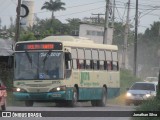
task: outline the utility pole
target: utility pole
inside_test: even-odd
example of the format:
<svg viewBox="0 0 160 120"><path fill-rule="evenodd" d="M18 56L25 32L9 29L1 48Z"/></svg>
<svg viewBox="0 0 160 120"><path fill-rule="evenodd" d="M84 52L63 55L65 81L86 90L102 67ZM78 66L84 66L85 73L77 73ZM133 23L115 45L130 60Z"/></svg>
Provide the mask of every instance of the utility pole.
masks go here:
<svg viewBox="0 0 160 120"><path fill-rule="evenodd" d="M16 25L16 29L15 38L15 42L19 41L19 37L20 25L20 16L21 4L21 0L18 0L17 12Z"/></svg>
<svg viewBox="0 0 160 120"><path fill-rule="evenodd" d="M128 7L126 21L125 27L124 40L123 50L122 59L122 66L123 68L127 68L127 64L126 63L127 59L127 55L128 41L129 27L129 19L130 5L130 0L128 0L128 4L127 2Z"/></svg>
<svg viewBox="0 0 160 120"><path fill-rule="evenodd" d="M115 0L113 2L113 14L112 19L111 28L114 28L114 24L115 14Z"/></svg>
<svg viewBox="0 0 160 120"><path fill-rule="evenodd" d="M93 15L97 15L98 23L99 25L100 23L100 16L102 15L106 15L104 14L99 13L97 14L91 14Z"/></svg>
<svg viewBox="0 0 160 120"><path fill-rule="evenodd" d="M134 48L134 70L133 68L134 72L135 77L137 74L137 45L138 31L138 0L136 0L136 8L135 21L135 35Z"/></svg>
<svg viewBox="0 0 160 120"><path fill-rule="evenodd" d="M108 32L108 28L109 18L108 20L109 16L109 1L111 0L106 0L106 6L105 19L104 33L103 40L103 44L107 44Z"/></svg>

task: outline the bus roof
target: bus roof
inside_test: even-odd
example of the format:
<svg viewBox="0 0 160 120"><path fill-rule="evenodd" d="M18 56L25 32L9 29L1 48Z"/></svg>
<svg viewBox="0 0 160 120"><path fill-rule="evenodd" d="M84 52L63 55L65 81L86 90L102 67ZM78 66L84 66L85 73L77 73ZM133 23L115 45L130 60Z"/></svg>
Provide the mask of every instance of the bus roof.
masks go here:
<svg viewBox="0 0 160 120"><path fill-rule="evenodd" d="M55 41L62 42L64 46L69 47L79 47L92 48L96 48L107 49L114 50L118 50L118 47L115 45L100 44L98 43L93 42L91 39L83 37L67 36L50 36L43 39L45 41L51 40L49 41Z"/></svg>
<svg viewBox="0 0 160 120"><path fill-rule="evenodd" d="M96 43L94 42L90 39L82 37L68 36L49 36L41 40L25 41L18 42L18 43L22 43L37 42L62 42L63 46L68 47L79 47L92 48L103 49L114 50L118 50L118 47L116 45L112 45L102 44Z"/></svg>

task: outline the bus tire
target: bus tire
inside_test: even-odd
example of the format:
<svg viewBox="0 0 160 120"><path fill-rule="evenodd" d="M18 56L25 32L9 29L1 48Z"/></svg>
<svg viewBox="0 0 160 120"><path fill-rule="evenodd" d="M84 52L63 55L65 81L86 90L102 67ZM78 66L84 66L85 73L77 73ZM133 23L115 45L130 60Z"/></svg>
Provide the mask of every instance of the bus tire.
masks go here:
<svg viewBox="0 0 160 120"><path fill-rule="evenodd" d="M91 100L91 104L93 107L97 106L97 102L98 101L94 100L92 102Z"/></svg>
<svg viewBox="0 0 160 120"><path fill-rule="evenodd" d="M75 107L77 105L78 97L77 89L74 87L73 90L73 94L72 99L73 100L69 101L69 106L71 107Z"/></svg>
<svg viewBox="0 0 160 120"><path fill-rule="evenodd" d="M66 101L62 101L64 102L57 102L55 103L56 107L66 107L67 105Z"/></svg>
<svg viewBox="0 0 160 120"><path fill-rule="evenodd" d="M30 107L32 107L34 102L32 101L25 101L25 106Z"/></svg>
<svg viewBox="0 0 160 120"><path fill-rule="evenodd" d="M106 106L107 98L107 92L105 87L103 87L102 92L102 96L101 100L98 100L97 102L97 106L104 107Z"/></svg>

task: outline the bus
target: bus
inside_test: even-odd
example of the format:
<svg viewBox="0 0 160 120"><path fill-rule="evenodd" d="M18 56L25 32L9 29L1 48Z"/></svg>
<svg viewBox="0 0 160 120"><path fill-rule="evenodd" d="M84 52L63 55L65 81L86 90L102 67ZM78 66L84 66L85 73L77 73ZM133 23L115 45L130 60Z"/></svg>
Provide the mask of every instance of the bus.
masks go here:
<svg viewBox="0 0 160 120"><path fill-rule="evenodd" d="M17 101L18 100L24 101L26 106L33 106L34 102L42 101L43 102L53 102L57 105L77 106L77 102L82 102L91 101L91 106L105 106L107 99L115 97L119 95L120 89L120 76L118 58L118 47L115 45L98 44L86 38L75 37L71 36L50 36L41 40L25 41L20 41L15 44L14 70L14 79L13 83L14 89L13 94Z"/></svg>

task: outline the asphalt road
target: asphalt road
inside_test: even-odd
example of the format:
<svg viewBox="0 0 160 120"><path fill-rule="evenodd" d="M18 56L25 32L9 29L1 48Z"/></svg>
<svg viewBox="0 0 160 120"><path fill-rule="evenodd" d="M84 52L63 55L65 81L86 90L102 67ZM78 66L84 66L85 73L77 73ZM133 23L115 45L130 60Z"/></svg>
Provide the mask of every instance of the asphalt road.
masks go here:
<svg viewBox="0 0 160 120"><path fill-rule="evenodd" d="M41 119L41 117L35 118L21 118L17 117L7 118L0 118L0 120L76 120L74 119L79 120L128 120L131 118L129 117L119 117L114 116L115 112L117 115L117 113L121 115L126 113L126 111L134 111L136 107L132 106L114 105L108 105L105 107L91 107L90 103L79 103L77 107L72 107L74 108L68 107L55 107L55 105L51 103L35 103L33 107L17 106L7 106L7 111L22 112L28 111L32 113L38 112L42 113L41 112L45 111L47 114L50 113L49 116L51 116L57 112L58 110L58 113L56 117L43 117L43 114ZM102 116L107 114L111 115L113 117L106 116ZM64 116L65 117L60 117L61 111ZM100 117L96 117L96 115L99 115ZM103 115L101 116L100 115L103 113ZM75 114L73 113L78 112ZM68 114L69 116L69 117L67 116ZM73 116L75 117L70 117ZM82 115L82 117L79 116L81 116ZM79 117L77 117L78 115ZM83 115L84 114L84 117ZM85 116L86 115L88 116ZM95 117L92 117L93 116Z"/></svg>

